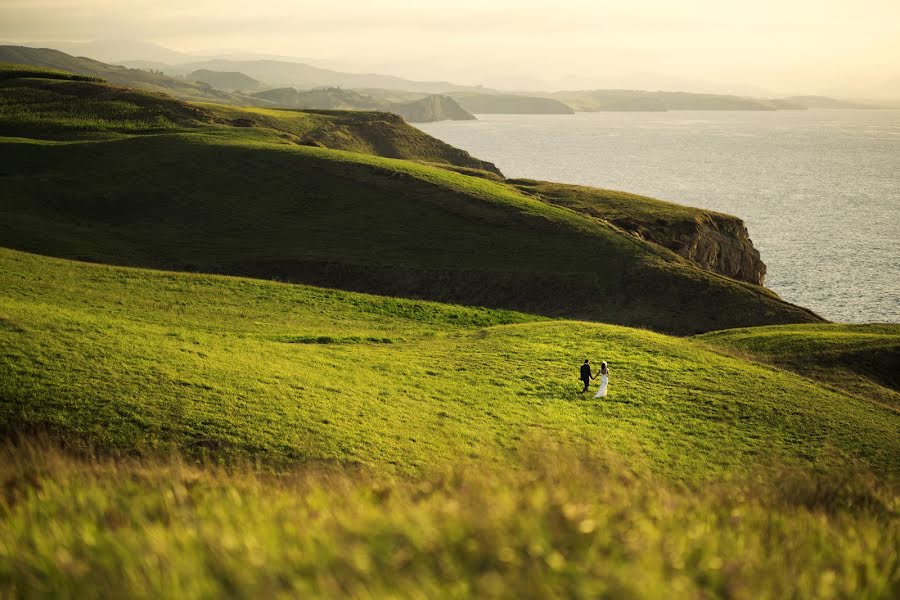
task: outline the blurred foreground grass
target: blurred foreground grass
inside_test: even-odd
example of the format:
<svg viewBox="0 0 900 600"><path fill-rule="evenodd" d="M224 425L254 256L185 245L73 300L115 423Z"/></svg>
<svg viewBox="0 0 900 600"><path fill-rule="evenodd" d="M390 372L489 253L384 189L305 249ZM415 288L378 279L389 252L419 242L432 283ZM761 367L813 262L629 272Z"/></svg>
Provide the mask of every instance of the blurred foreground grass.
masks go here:
<svg viewBox="0 0 900 600"><path fill-rule="evenodd" d="M177 459L113 459L67 454L46 443L9 445L0 452L0 597L243 597L466 598L470 597L763 598L896 598L900 592L900 496L896 487L868 474L858 465L828 472L775 468L729 480L687 488L660 479L596 448L578 451L531 441L523 452L519 468L501 470L474 463L412 478L391 477L365 470L349 471L325 462L275 474L248 467L198 467Z"/></svg>

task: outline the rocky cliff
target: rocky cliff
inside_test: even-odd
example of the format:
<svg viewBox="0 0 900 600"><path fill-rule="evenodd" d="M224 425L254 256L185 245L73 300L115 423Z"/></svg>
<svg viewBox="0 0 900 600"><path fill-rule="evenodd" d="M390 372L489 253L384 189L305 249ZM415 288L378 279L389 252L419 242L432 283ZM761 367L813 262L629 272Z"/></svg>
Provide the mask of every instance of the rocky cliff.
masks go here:
<svg viewBox="0 0 900 600"><path fill-rule="evenodd" d="M463 108L452 98L442 95L432 95L421 99L408 102L392 103L387 104L385 109L401 116L409 123L420 123L447 120L475 120L474 116Z"/></svg>
<svg viewBox="0 0 900 600"><path fill-rule="evenodd" d="M760 285L764 284L766 268L751 240L742 220L733 216L680 205L633 194L580 186L558 184L531 180L509 180L510 184L546 202L564 207L604 220L629 233L667 248L703 268L738 280Z"/></svg>
<svg viewBox="0 0 900 600"><path fill-rule="evenodd" d="M736 279L760 285L764 284L766 269L758 251L753 245L743 221L733 216L698 211L694 220L658 223L626 218L610 219L611 223L629 232L667 248L688 259L705 269Z"/></svg>

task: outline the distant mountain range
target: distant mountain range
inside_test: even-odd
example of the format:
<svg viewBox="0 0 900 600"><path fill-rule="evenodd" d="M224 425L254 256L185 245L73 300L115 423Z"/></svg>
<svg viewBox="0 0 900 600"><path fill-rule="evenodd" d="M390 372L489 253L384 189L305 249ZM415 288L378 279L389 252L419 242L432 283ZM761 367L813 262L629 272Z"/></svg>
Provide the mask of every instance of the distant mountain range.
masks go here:
<svg viewBox="0 0 900 600"><path fill-rule="evenodd" d="M346 73L288 60L236 60L221 58L205 60L150 44L135 44L126 54L124 45L110 42L106 44L69 45L75 49L88 49L108 56L114 53L145 57L126 61L124 66L111 65L89 58L75 57L58 50L0 45L0 62L37 65L98 77L117 84L168 93L181 99L239 105L302 108L391 111L401 115L410 123L449 119L471 119L473 114L503 113L510 114L570 114L574 112L700 110L801 110L811 108L851 109L882 107L871 103L818 96L794 96L786 98L753 98L731 95L635 90L595 90L517 93L436 81L415 81L389 75ZM159 59L172 60L175 64L163 62Z"/></svg>
<svg viewBox="0 0 900 600"><path fill-rule="evenodd" d="M233 72L213 71L204 69L200 69L191 72L185 75L185 79L202 83L221 90L230 92L239 91L254 91L266 87L261 82L240 72Z"/></svg>
<svg viewBox="0 0 900 600"><path fill-rule="evenodd" d="M210 71L239 72L265 83L272 87L292 87L302 89L309 89L317 87L366 88L379 88L391 90L400 90L430 94L443 94L455 91L481 91L483 88L436 81L415 81L389 75L344 73L300 63L280 60L237 60L215 59L160 67L168 75L184 75L192 71L201 69Z"/></svg>

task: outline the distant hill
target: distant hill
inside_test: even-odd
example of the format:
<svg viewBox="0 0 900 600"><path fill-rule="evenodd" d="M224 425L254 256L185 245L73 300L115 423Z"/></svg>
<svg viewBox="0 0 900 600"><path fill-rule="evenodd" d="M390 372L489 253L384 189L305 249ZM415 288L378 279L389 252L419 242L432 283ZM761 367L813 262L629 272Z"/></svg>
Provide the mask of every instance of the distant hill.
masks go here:
<svg viewBox="0 0 900 600"><path fill-rule="evenodd" d="M255 91L263 86L260 82L239 72L227 72L204 70L196 70L186 75L185 78L191 81L195 81L206 84L217 89L229 92L239 91L250 92Z"/></svg>
<svg viewBox="0 0 900 600"><path fill-rule="evenodd" d="M453 98L443 95L431 95L421 99L400 103L392 103L387 106L388 111L402 115L405 120L412 123L421 122L428 122L446 120L475 120L474 116L458 104Z"/></svg>
<svg viewBox="0 0 900 600"><path fill-rule="evenodd" d="M478 114L573 114L574 110L569 106L555 99L531 96L510 94L494 94L462 92L448 94L470 113Z"/></svg>
<svg viewBox="0 0 900 600"><path fill-rule="evenodd" d="M870 103L837 99L823 96L792 96L784 99L785 101L800 105L807 108L842 109L862 109L881 108L875 103Z"/></svg>
<svg viewBox="0 0 900 600"><path fill-rule="evenodd" d="M344 110L372 110L388 112L400 115L408 122L417 123L447 120L471 120L476 118L461 107L449 96L431 95L413 100L396 102L380 100L357 91L333 87L302 91L291 88L278 88L255 93L252 97L269 102L273 107L288 108Z"/></svg>
<svg viewBox="0 0 900 600"><path fill-rule="evenodd" d="M124 64L130 61L139 61L147 63L168 64L197 60L197 55L176 51L154 43L137 40L121 40L98 40L87 42L52 41L46 42L27 42L20 45L35 48L51 48L75 56L81 56L90 57L96 60L112 64Z"/></svg>
<svg viewBox="0 0 900 600"><path fill-rule="evenodd" d="M155 72L106 64L89 58L75 57L56 50L31 48L20 46L0 46L0 63L24 64L50 68L87 76L97 77L116 84L157 92L164 92L183 99L222 103L245 103L238 97L213 88L205 84L171 77Z"/></svg>
<svg viewBox="0 0 900 600"><path fill-rule="evenodd" d="M221 126L246 138L258 134L271 135L285 143L334 149L417 161L498 176L500 172L493 164L475 158L405 123L397 115L378 112L346 111L288 111L191 104L164 95L117 87L98 80L52 70L15 66L0 66L0 97L6 101L0 109L0 130L3 134L49 140L102 137L117 137L124 134L169 132L174 129L192 131ZM20 112L41 99L53 105L36 120L23 119ZM69 79L73 85L53 85L52 79ZM106 113L117 115L114 120L103 120ZM97 116L96 122L84 115Z"/></svg>
<svg viewBox="0 0 900 600"><path fill-rule="evenodd" d="M725 95L633 90L589 90L587 91L557 92L550 95L581 112L612 111L656 111L679 110L747 110L764 111L784 109L802 109L803 107L794 103Z"/></svg>
<svg viewBox="0 0 900 600"><path fill-rule="evenodd" d="M757 111L778 110L778 107L769 100L748 98L728 95L687 93L683 92L653 92L669 110L746 110Z"/></svg>
<svg viewBox="0 0 900 600"><path fill-rule="evenodd" d="M183 75L198 69L232 72L240 72L274 87L292 87L300 89L310 89L320 87L361 88L376 88L435 94L443 94L453 91L470 91L478 89L471 86L458 85L446 82L430 82L414 81L389 75L344 73L296 62L273 60L235 60L217 59L174 65L164 69L167 73Z"/></svg>
<svg viewBox="0 0 900 600"><path fill-rule="evenodd" d="M0 63L24 64L44 67L101 79L117 84L150 91L169 93L179 99L239 105L264 105L292 108L370 110L397 113L409 122L428 122L448 119L465 120L475 118L449 97L428 97L399 102L383 102L353 91L336 88L301 91L284 88L249 94L261 86L261 82L238 71L219 71L200 69L192 71L183 78L170 76L154 71L110 65L87 58L75 57L56 50L31 48L16 46L0 46ZM276 61L248 61L254 62L283 64Z"/></svg>
<svg viewBox="0 0 900 600"><path fill-rule="evenodd" d="M383 113L254 109L183 103L173 99L93 82L10 78L0 83L0 167L4 178L4 201L0 206L0 238L6 246L48 255L146 267L247 275L386 294L523 310L550 316L572 316L680 333L691 333L745 325L820 321L814 314L783 301L769 290L708 271L658 244L640 238L600 218L558 206L496 179L496 169ZM46 144L45 139L78 140L80 144ZM474 178L448 169L483 175Z"/></svg>
<svg viewBox="0 0 900 600"><path fill-rule="evenodd" d="M279 108L319 109L330 110L380 110L384 105L371 97L353 90L346 90L339 88L323 88L302 91L292 88L276 88L253 93L252 96L266 101Z"/></svg>
<svg viewBox="0 0 900 600"><path fill-rule="evenodd" d="M580 112L609 111L656 111L679 110L742 110L760 111L783 110L801 110L818 108L849 109L880 108L878 104L858 101L850 101L820 96L795 96L771 99L697 93L630 90L590 90L586 91L567 91L552 93L550 97L557 98Z"/></svg>

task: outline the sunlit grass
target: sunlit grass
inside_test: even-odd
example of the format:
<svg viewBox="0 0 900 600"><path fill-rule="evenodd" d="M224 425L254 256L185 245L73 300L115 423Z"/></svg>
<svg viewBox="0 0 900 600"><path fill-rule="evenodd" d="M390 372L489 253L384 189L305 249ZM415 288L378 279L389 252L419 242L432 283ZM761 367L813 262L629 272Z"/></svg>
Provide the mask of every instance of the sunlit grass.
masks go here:
<svg viewBox="0 0 900 600"><path fill-rule="evenodd" d="M45 445L8 447L0 454L0 480L5 484L0 506L0 595L21 596L192 598L219 596L256 598L287 594L311 598L630 597L653 598L891 598L900 592L897 550L900 539L898 490L853 467L815 474L771 465L766 471L689 489L669 484L597 447L575 452L534 440L522 449L516 470L463 463L416 478L387 478L365 471L347 472L326 464L273 473L238 467L226 469L193 466L178 459L121 460L73 458Z"/></svg>
<svg viewBox="0 0 900 600"><path fill-rule="evenodd" d="M462 457L506 464L522 439L540 431L560 440L601 441L617 450L639 447L654 470L676 480L709 479L774 456L789 464L826 464L839 454L863 461L876 471L897 474L900 451L897 412L819 386L790 373L714 352L694 342L635 329L570 321L546 321L518 313L408 301L245 279L154 272L74 263L2 250L0 266L0 419L10 431L44 431L124 454L176 447L190 455L253 456L279 464L324 459L411 474ZM610 397L601 402L578 394L577 368L585 356L610 362L613 372Z"/></svg>
<svg viewBox="0 0 900 600"><path fill-rule="evenodd" d="M710 333L696 338L712 345L797 372L834 389L850 393L900 409L900 324L835 325L799 325L737 329Z"/></svg>

